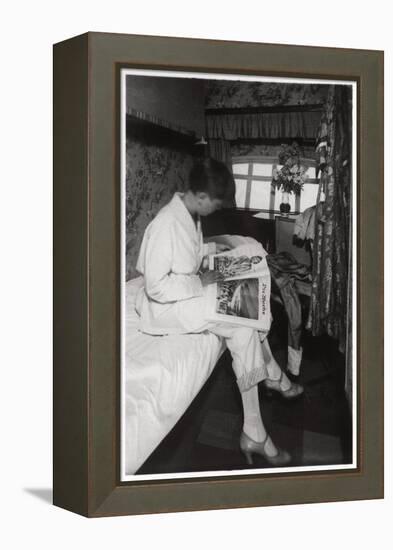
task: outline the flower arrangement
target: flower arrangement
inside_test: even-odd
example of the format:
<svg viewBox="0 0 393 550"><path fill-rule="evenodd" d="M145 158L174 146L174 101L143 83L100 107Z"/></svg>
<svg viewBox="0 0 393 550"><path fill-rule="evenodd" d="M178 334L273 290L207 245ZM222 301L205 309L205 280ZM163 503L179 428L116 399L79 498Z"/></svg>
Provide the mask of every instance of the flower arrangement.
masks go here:
<svg viewBox="0 0 393 550"><path fill-rule="evenodd" d="M278 158L282 168L280 169L275 168L273 171L273 175L272 186L286 193L293 193L299 196L308 177L306 173L307 168L301 165L300 161L301 155L301 149L297 143L293 143L292 145L282 145Z"/></svg>

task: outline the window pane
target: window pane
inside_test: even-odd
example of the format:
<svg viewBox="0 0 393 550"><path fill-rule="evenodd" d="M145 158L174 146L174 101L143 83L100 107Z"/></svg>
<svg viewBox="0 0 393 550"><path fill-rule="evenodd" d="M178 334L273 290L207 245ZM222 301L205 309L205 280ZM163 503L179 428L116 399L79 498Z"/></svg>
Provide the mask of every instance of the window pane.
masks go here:
<svg viewBox="0 0 393 550"><path fill-rule="evenodd" d="M316 168L314 167L309 167L306 172L307 176L311 179L315 179L316 177Z"/></svg>
<svg viewBox="0 0 393 550"><path fill-rule="evenodd" d="M248 174L248 170L249 164L247 163L235 163L237 164L233 164L233 171L234 175L246 175Z"/></svg>
<svg viewBox="0 0 393 550"><path fill-rule="evenodd" d="M247 182L246 180L239 180L235 179L236 190L235 197L236 206L239 207L245 207L246 192Z"/></svg>
<svg viewBox="0 0 393 550"><path fill-rule="evenodd" d="M274 211L279 212L279 207L282 201L282 192L276 190L272 193L270 181L259 181L247 178L240 179L235 176L248 176L250 166L252 169L252 176L256 176L268 178L272 177L273 166L277 167L278 171L283 165L277 164L277 160L272 157L271 160L267 159L252 163L248 162L233 163L233 169L236 185L236 196L235 194L236 205L241 208L248 208ZM301 213L307 208L316 204L316 199L318 191L318 184L311 183L305 183L299 201L294 194L289 194L289 202L291 209L291 213L295 211L296 203ZM307 171L308 178L311 180L316 180L316 170L315 166L308 166ZM249 199L246 204L247 186L247 181L249 181L251 186Z"/></svg>
<svg viewBox="0 0 393 550"><path fill-rule="evenodd" d="M300 211L302 212L309 207L315 205L316 203L319 185L317 184L305 184L301 193L300 204Z"/></svg>
<svg viewBox="0 0 393 550"><path fill-rule="evenodd" d="M254 163L253 166L253 175L264 176L272 177L272 172L273 164L271 163Z"/></svg>
<svg viewBox="0 0 393 550"><path fill-rule="evenodd" d="M256 181L252 181L251 187L250 202L250 208L261 209L270 209L270 202L271 186L270 182Z"/></svg>

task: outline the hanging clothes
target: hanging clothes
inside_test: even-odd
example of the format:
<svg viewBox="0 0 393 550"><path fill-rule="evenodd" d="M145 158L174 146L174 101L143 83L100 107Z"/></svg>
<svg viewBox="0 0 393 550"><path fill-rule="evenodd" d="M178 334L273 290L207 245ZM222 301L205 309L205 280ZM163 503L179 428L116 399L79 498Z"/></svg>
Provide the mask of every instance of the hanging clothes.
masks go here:
<svg viewBox="0 0 393 550"><path fill-rule="evenodd" d="M294 229L293 234L299 241L310 241L310 242L314 240L315 226L315 209L316 209L315 205L308 208L298 216L295 221L295 225Z"/></svg>
<svg viewBox="0 0 393 550"><path fill-rule="evenodd" d="M296 281L299 281L311 283L311 275L309 267L299 263L289 252L282 252L275 254L269 254L266 258L271 274L272 280L277 287L288 319L288 359L287 368L293 375L298 375L300 371L300 365L302 357L301 339L302 331L302 310L298 292L296 288Z"/></svg>

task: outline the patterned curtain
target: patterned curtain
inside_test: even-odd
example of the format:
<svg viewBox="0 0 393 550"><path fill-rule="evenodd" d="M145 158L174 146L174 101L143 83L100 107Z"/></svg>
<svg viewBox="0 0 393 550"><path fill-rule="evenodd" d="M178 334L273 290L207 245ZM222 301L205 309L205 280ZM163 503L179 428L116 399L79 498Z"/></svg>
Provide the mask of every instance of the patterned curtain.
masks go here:
<svg viewBox="0 0 393 550"><path fill-rule="evenodd" d="M319 155L320 185L315 220L315 232L312 273L313 277L310 309L308 327L314 336L326 333L338 340L340 352L346 353L350 239L351 201L351 171L352 89L348 85L330 86L325 113L322 118L318 139L317 151Z"/></svg>
<svg viewBox="0 0 393 550"><path fill-rule="evenodd" d="M349 410L352 411L353 397L353 392L352 353L352 321L353 323L352 316L352 277L353 273L352 264L353 259L352 232L353 229L352 224L352 210L351 208L350 223L349 252L348 286L347 301L347 335L346 358L346 366L345 389L349 405Z"/></svg>

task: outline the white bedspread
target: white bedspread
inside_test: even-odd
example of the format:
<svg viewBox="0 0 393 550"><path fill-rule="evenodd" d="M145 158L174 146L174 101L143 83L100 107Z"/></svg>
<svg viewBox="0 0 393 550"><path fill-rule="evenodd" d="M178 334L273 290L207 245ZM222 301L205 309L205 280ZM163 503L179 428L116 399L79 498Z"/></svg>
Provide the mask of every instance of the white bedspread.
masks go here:
<svg viewBox="0 0 393 550"><path fill-rule="evenodd" d="M126 282L125 359L125 368L123 372L125 379L125 421L124 442L125 474L130 475L135 473L181 417L208 378L224 348L220 338L210 333L160 336L153 336L141 333L137 329L138 317L134 307L136 294L142 283L142 277Z"/></svg>

